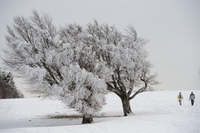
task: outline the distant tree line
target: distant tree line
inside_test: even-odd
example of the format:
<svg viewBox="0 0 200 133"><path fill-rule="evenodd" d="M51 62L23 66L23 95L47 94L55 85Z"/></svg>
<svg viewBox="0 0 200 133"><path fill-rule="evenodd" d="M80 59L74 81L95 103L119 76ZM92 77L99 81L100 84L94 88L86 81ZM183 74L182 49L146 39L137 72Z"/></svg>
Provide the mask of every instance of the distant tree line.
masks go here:
<svg viewBox="0 0 200 133"><path fill-rule="evenodd" d="M10 72L8 73L1 70L0 71L0 99L4 99L15 98L23 98L24 96L20 91L16 89L15 83L14 83L12 74Z"/></svg>

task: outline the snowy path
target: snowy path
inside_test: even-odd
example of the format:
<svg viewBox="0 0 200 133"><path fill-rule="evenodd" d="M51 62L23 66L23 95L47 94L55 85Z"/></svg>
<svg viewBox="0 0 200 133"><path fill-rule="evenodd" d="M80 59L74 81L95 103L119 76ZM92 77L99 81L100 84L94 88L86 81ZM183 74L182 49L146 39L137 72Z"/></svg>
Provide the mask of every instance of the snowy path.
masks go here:
<svg viewBox="0 0 200 133"><path fill-rule="evenodd" d="M131 103L134 114L130 116L126 117L122 117L122 109L120 101L118 97L113 94L109 94L107 97L107 104L102 111L97 114L99 116L104 116L102 117L94 118L95 123L86 125L81 125L81 118L71 119L73 118L57 119L48 119L48 115L54 116L61 115L80 115L80 114L70 109L67 109L60 101L48 100L43 100L34 98L20 99L4 100L0 100L0 133L36 133L34 132L42 133L46 132L53 133L67 132L78 133L80 132L85 133L114 133L130 132L141 133L180 133L200 133L200 127L199 125L200 121L200 91L194 91L196 95L196 106L190 106L188 98L190 91L182 91L184 98L184 102L182 106L179 106L176 99L178 92L174 91L165 91L159 92L149 92L143 93L137 96Z"/></svg>

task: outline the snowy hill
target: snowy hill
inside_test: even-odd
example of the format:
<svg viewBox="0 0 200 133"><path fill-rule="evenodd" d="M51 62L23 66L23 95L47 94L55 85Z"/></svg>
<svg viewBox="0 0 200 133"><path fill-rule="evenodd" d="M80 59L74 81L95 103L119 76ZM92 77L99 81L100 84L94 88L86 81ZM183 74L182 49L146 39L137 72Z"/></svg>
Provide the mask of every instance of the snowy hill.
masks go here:
<svg viewBox="0 0 200 133"><path fill-rule="evenodd" d="M196 94L195 105L193 106L190 105L189 97L190 91L182 91L184 99L182 106L178 105L177 99L178 91L157 91L153 92L146 92L139 95L134 99L131 102L132 109L134 113L133 115L127 117L123 117L123 114L120 99L116 95L111 93L107 95L107 105L105 105L102 111L98 113L94 119L94 124L81 125L81 118L80 114L73 110L66 107L59 101L52 100L46 99L45 100L37 98L15 99L4 100L0 100L0 133L47 133L65 133L63 132L72 133L125 133L123 132L137 133L200 133L200 127L199 125L200 121L200 91L192 91ZM59 120L58 117L65 117Z"/></svg>

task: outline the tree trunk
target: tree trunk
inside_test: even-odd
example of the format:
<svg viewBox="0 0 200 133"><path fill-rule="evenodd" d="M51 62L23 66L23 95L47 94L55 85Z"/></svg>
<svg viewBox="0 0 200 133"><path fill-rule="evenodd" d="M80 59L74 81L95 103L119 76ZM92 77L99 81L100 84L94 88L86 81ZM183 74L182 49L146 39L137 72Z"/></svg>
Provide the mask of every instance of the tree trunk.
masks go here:
<svg viewBox="0 0 200 133"><path fill-rule="evenodd" d="M89 124L93 123L93 116L91 115L83 115L82 125L83 124Z"/></svg>
<svg viewBox="0 0 200 133"><path fill-rule="evenodd" d="M121 99L123 108L124 116L128 116L127 115L132 113L131 106L130 105L130 101L128 96L123 96L119 98Z"/></svg>

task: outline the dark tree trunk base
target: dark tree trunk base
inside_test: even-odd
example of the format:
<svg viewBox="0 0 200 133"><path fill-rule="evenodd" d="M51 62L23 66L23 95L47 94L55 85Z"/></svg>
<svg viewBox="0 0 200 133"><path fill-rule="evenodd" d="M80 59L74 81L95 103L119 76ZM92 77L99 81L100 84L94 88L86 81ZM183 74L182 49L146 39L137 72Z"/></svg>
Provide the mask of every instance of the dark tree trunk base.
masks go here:
<svg viewBox="0 0 200 133"><path fill-rule="evenodd" d="M90 116L83 115L82 125L83 124L90 124L94 122L93 120L93 116L89 115Z"/></svg>
<svg viewBox="0 0 200 133"><path fill-rule="evenodd" d="M130 101L128 97L124 96L125 97L120 97L122 102L123 110L124 116L129 116L127 115L132 114L131 106L130 105Z"/></svg>

